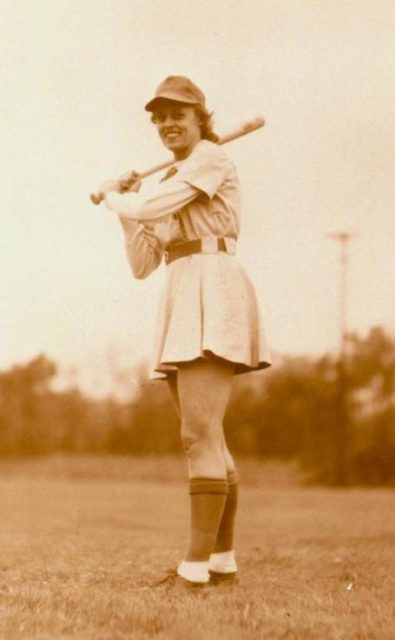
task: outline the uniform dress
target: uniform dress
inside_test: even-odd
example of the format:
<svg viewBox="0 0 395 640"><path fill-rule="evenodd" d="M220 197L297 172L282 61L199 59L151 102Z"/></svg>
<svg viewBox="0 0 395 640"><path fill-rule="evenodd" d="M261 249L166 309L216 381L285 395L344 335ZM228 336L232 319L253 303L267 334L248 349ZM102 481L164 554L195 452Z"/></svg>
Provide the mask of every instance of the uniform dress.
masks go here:
<svg viewBox="0 0 395 640"><path fill-rule="evenodd" d="M149 194L119 194L111 191L106 197L107 206L119 214L125 233L127 252L134 275L139 278L147 277L160 263L167 248L171 245L198 239L202 240L202 252L177 259L168 264L165 285L159 305L153 365L153 372L167 374L177 369L177 364L199 358L217 358L234 363L235 374L270 366L270 357L254 287L236 257L236 247L240 226L240 188L234 165L219 146L207 140L200 140L186 159L175 163L172 176L166 179ZM217 238L225 238L226 252L218 251Z"/></svg>

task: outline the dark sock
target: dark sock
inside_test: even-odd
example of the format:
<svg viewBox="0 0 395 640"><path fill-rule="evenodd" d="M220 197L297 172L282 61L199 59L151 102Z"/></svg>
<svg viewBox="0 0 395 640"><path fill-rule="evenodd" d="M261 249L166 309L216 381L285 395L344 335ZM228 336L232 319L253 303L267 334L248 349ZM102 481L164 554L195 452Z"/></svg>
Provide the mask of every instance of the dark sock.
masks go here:
<svg viewBox="0 0 395 640"><path fill-rule="evenodd" d="M191 528L190 540L188 550L184 560L189 561L207 561L213 551L226 500L228 489L227 479L193 478L190 482Z"/></svg>
<svg viewBox="0 0 395 640"><path fill-rule="evenodd" d="M233 550L234 538L234 525L238 502L238 476L236 471L228 473L228 485L229 489L221 521L219 526L216 540L214 548L214 552L217 553Z"/></svg>

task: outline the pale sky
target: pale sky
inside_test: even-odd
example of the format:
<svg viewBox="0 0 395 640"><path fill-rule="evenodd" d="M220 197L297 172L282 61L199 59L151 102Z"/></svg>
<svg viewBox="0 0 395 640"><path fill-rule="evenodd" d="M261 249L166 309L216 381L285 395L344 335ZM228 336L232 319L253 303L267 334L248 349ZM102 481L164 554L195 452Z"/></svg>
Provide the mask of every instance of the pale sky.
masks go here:
<svg viewBox="0 0 395 640"><path fill-rule="evenodd" d="M44 352L66 371L75 366L86 389L100 394L117 384L108 372L125 370L150 356L158 299L165 275L164 265L146 281L134 281L127 266L120 226L114 214L90 204L89 195L102 181L130 169L143 170L168 158L143 107L163 78L171 74L187 74L205 91L209 107L214 111L217 132L223 133L262 113L268 122L265 128L226 147L239 169L244 201L238 256L256 286L272 350L279 353L318 354L337 348L339 335L339 248L326 234L342 230L351 231L348 318L350 328L364 334L377 323L394 332L395 227L394 222L395 180L395 3L391 0L197 0L192 3L175 0L0 0L1 119L0 370Z"/></svg>

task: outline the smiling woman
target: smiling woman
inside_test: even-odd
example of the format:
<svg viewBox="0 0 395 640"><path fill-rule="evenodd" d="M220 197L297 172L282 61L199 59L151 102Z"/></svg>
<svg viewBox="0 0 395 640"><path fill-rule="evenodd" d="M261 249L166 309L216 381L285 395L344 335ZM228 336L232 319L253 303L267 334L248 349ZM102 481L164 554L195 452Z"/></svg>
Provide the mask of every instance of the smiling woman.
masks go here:
<svg viewBox="0 0 395 640"><path fill-rule="evenodd" d="M225 441L223 418L230 394L234 374L267 367L270 361L254 289L235 256L240 224L240 188L235 167L215 142L217 138L212 129L211 115L206 109L204 93L192 82L183 76L170 76L160 84L153 99L144 108L150 112L164 146L173 153L175 164L150 194L138 193L142 182L136 173L126 183L112 182L101 186L108 208L118 213L125 232L128 256L134 275L139 278L147 277L160 263L163 256L168 266L166 283L159 309L154 370L157 374L166 375L182 424L182 440L188 463L191 504L191 529L188 549L174 576L176 585L184 589L195 589L235 580L237 571L233 540L233 532L238 490L236 466Z"/></svg>
<svg viewBox="0 0 395 640"><path fill-rule="evenodd" d="M153 122L157 124L158 132L163 143L173 153L176 160L183 160L189 156L193 148L201 138L201 123L194 107L190 106L177 106L173 102L166 100L159 100L154 110Z"/></svg>
<svg viewBox="0 0 395 640"><path fill-rule="evenodd" d="M158 125L158 130L161 138L166 147L174 153L176 159L182 159L189 155L185 149L185 156L182 150L183 141L179 138L177 142L174 138L185 132L183 129L183 122L189 129L188 124L191 128L189 133L192 137L193 129L192 123L194 119L199 131L195 129L195 133L198 137L197 140L202 139L206 139L214 142L218 142L218 136L214 133L212 123L212 114L207 111L205 107L205 99L203 94L199 95L200 91L195 85L195 99L200 101L198 103L191 106L160 96L173 95L175 94L166 90L169 83L167 78L158 88L157 92L158 96L146 105L146 110L152 110L153 114L151 119L153 123ZM172 144L172 136L174 143L176 144ZM189 152L193 149L193 145Z"/></svg>

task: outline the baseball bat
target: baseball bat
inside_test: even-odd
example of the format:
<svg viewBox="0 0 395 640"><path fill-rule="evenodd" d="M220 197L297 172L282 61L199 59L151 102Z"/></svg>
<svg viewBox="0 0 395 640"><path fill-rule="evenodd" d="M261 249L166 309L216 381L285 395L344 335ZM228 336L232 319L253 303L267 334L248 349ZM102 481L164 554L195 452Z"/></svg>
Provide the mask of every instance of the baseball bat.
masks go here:
<svg viewBox="0 0 395 640"><path fill-rule="evenodd" d="M220 138L217 144L222 145L232 141L260 128L265 125L265 121L264 117L258 117L253 120L247 122L242 125L232 132L229 133ZM173 165L176 161L174 160L170 160L157 165L139 174L141 180L158 172L166 169ZM90 194L91 201L96 205L101 203L105 196L100 190Z"/></svg>

